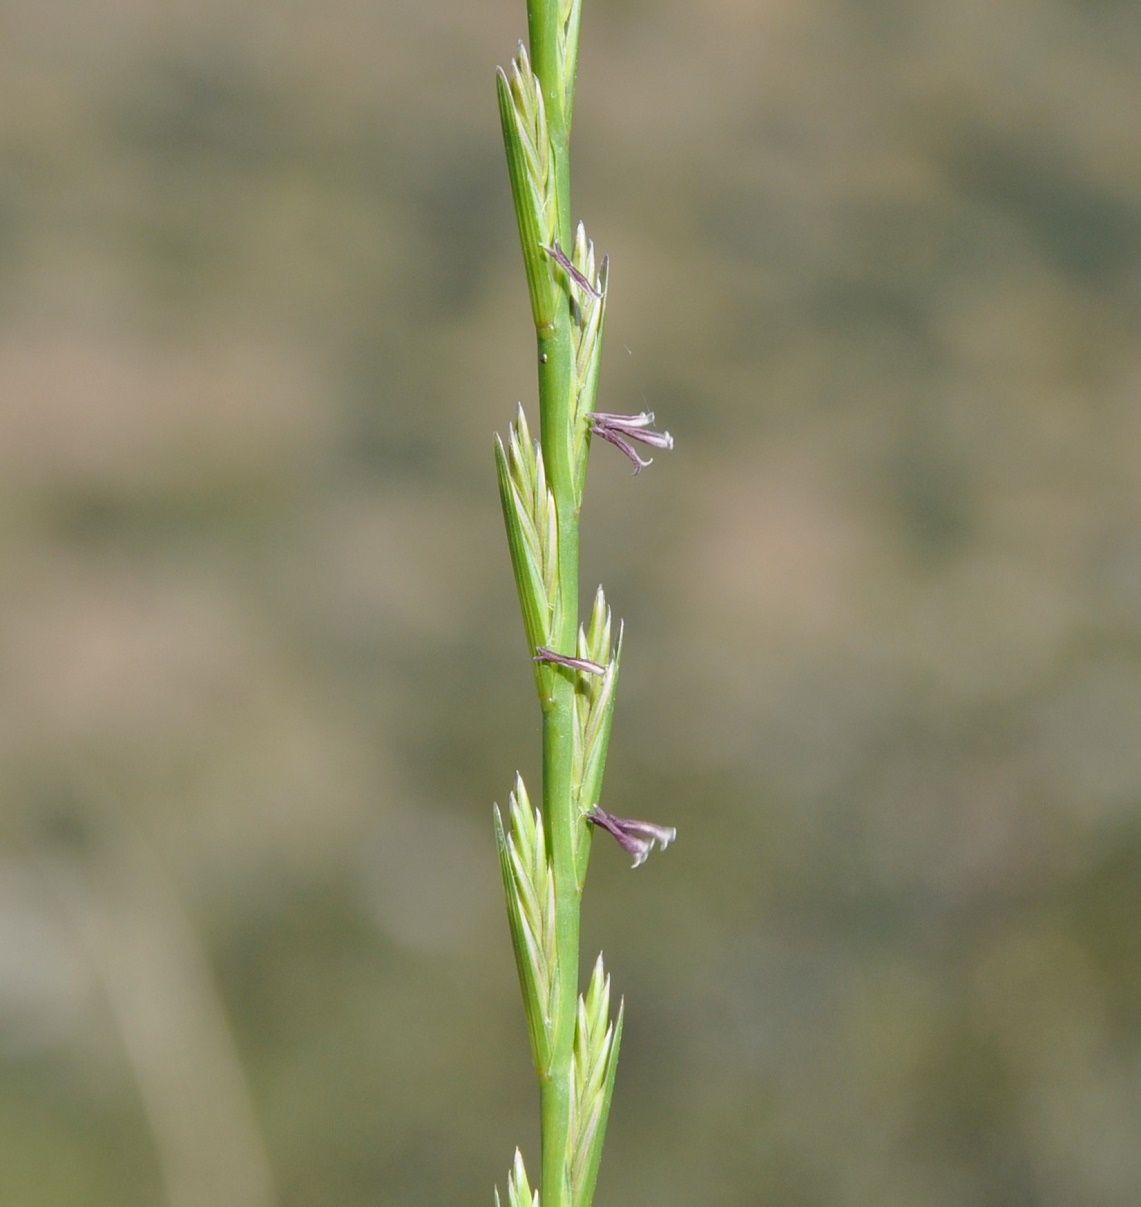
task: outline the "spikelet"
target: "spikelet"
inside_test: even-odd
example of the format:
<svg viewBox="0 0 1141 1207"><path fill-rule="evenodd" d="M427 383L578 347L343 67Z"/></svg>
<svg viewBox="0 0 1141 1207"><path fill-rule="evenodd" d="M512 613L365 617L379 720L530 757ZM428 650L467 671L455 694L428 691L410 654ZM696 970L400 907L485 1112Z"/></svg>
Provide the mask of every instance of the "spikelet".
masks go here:
<svg viewBox="0 0 1141 1207"><path fill-rule="evenodd" d="M512 1169L509 1173L507 1188L507 1207L540 1207L540 1198L538 1189L532 1192L530 1187L521 1154L517 1148ZM495 1207L502 1207L497 1188L495 1192Z"/></svg>
<svg viewBox="0 0 1141 1207"><path fill-rule="evenodd" d="M620 626L618 641L611 644L611 614L601 585L597 590L588 627L580 630L578 641L580 655L606 667L603 675L579 675L575 698L574 750L572 782L580 815L585 815L599 802L613 715L622 639ZM580 886L585 877L588 843L582 840L575 860Z"/></svg>
<svg viewBox="0 0 1141 1207"><path fill-rule="evenodd" d="M572 1207L589 1207L593 1197L616 1071L624 1011L621 1003L616 1022L612 1023L609 1016L610 982L600 954L594 967L587 993L579 998L572 1066L573 1074L572 1111L570 1131L570 1178Z"/></svg>
<svg viewBox="0 0 1141 1207"><path fill-rule="evenodd" d="M581 12L581 0L561 0L559 19L558 55L562 86L561 93L565 128L569 136L572 125L575 85L577 74L577 61Z"/></svg>
<svg viewBox="0 0 1141 1207"><path fill-rule="evenodd" d="M547 645L557 622L558 546L558 522L553 496L547 484L541 447L531 436L521 405L514 423L510 425L507 446L497 435L495 450L501 500L515 579L529 645L532 650Z"/></svg>
<svg viewBox="0 0 1141 1207"><path fill-rule="evenodd" d="M598 389L610 263L605 256L596 272L594 245L587 238L583 224L579 223L576 229L571 261L580 276L591 286L590 291L579 287L572 297L572 338L574 346L574 417L571 456L575 471L576 500L581 504L584 489L591 427L588 417L594 410Z"/></svg>
<svg viewBox="0 0 1141 1207"><path fill-rule="evenodd" d="M497 68L497 92L513 196L535 324L538 329L548 329L554 320L559 294L542 248L551 246L558 237L558 207L555 169L541 86L531 67L526 48L521 43L509 73Z"/></svg>
<svg viewBox="0 0 1141 1207"><path fill-rule="evenodd" d="M498 807L494 809L495 832L507 902L512 941L525 1005L535 1067L544 1076L550 1067L554 1002L559 985L555 930L555 889L546 851L542 816L531 804L521 777L517 775L514 790L509 797L510 833L506 835Z"/></svg>

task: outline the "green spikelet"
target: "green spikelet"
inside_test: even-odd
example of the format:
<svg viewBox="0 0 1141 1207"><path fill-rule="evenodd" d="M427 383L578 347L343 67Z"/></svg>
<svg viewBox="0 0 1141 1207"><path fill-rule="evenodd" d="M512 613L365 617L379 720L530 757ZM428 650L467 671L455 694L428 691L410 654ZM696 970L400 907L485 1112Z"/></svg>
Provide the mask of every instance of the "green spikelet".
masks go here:
<svg viewBox="0 0 1141 1207"><path fill-rule="evenodd" d="M552 1007L558 982L555 931L555 907L554 884L547 858L542 817L531 805L522 778L517 776L514 790L509 799L511 831L506 835L498 808L494 812L496 838L504 883L513 945L525 1005L534 1061L537 1071L544 1076L549 1069L551 1056Z"/></svg>
<svg viewBox="0 0 1141 1207"><path fill-rule="evenodd" d="M609 1017L610 983L600 954L596 962L587 994L579 1000L573 1059L573 1092L571 1178L572 1207L589 1207L593 1197L616 1072L624 1011L620 1004L617 1022L612 1024Z"/></svg>

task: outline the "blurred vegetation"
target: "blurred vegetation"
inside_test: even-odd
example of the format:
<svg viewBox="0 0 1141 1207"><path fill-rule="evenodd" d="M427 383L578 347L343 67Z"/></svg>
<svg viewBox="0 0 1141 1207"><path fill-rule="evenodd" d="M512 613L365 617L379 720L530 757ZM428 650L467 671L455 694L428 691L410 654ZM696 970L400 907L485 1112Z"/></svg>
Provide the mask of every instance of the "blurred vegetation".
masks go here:
<svg viewBox="0 0 1141 1207"><path fill-rule="evenodd" d="M1141 751L1141 34L1134 5L1107 0L817 0L796 4L587 2L578 99L575 208L613 264L604 400L608 410L655 409L679 447L636 481L600 447L588 497L583 564L628 622L622 693L608 779L611 808L679 826L679 844L632 878L619 851L595 844L585 954L603 944L629 1023L599 1203L814 1207L1121 1207L1141 1201ZM491 836L490 808L538 750L530 686L496 500L490 438L534 392L529 322L491 81L526 27L521 3L12 3L0 43L0 1202L20 1207L304 1207L487 1202L517 1143L536 1145L531 1079Z"/></svg>

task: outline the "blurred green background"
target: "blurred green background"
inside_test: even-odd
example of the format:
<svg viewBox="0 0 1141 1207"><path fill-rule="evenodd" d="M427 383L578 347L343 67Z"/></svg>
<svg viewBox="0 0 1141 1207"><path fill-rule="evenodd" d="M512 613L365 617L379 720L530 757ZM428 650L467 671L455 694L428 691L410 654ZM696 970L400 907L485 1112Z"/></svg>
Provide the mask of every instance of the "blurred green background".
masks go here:
<svg viewBox="0 0 1141 1207"><path fill-rule="evenodd" d="M586 0L575 138L575 212L612 263L604 410L654 409L678 445L636 481L614 449L596 447L584 523L584 596L602 580L628 637L605 804L677 827L679 843L634 875L614 844L597 841L586 905L585 959L602 947L629 1016L598 1204L757 1207L1131 1207L1141 1198L1141 22L1121 0L702 0ZM489 1203L517 1144L537 1163L536 1102L490 827L517 768L537 784L538 720L495 489L490 439L534 393L532 334L491 79L526 29L523 1L11 0L0 20L0 1203L14 1207L290 1207Z"/></svg>

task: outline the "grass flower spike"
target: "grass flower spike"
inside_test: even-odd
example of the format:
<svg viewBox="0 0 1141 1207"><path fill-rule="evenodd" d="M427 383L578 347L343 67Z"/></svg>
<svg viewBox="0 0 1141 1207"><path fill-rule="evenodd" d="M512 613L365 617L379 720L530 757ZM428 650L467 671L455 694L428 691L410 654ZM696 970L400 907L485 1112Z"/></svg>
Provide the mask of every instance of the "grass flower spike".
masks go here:
<svg viewBox="0 0 1141 1207"><path fill-rule="evenodd" d="M609 281L609 261L599 260L581 222L572 228L569 200L569 138L573 113L581 0L528 0L529 48L521 45L509 69L497 72L499 109L536 337L540 434L534 439L522 407L494 451L511 560L542 717L542 793L535 805L518 775L508 800L508 825L496 807L494 821L510 929L540 1093L541 1177L534 1189L518 1150L507 1181L507 1207L591 1207L615 1079L624 1012L611 1013L610 979L598 957L585 994L579 994L581 900L595 827L607 829L639 866L656 846L663 849L676 837L674 828L615 817L600 805L623 640L621 624L614 639L611 611L599 587L586 625L579 624L579 527L592 435L617 446L634 464L635 474L650 463L632 445L672 449L672 436L653 428L653 414L624 415L595 411Z"/></svg>

